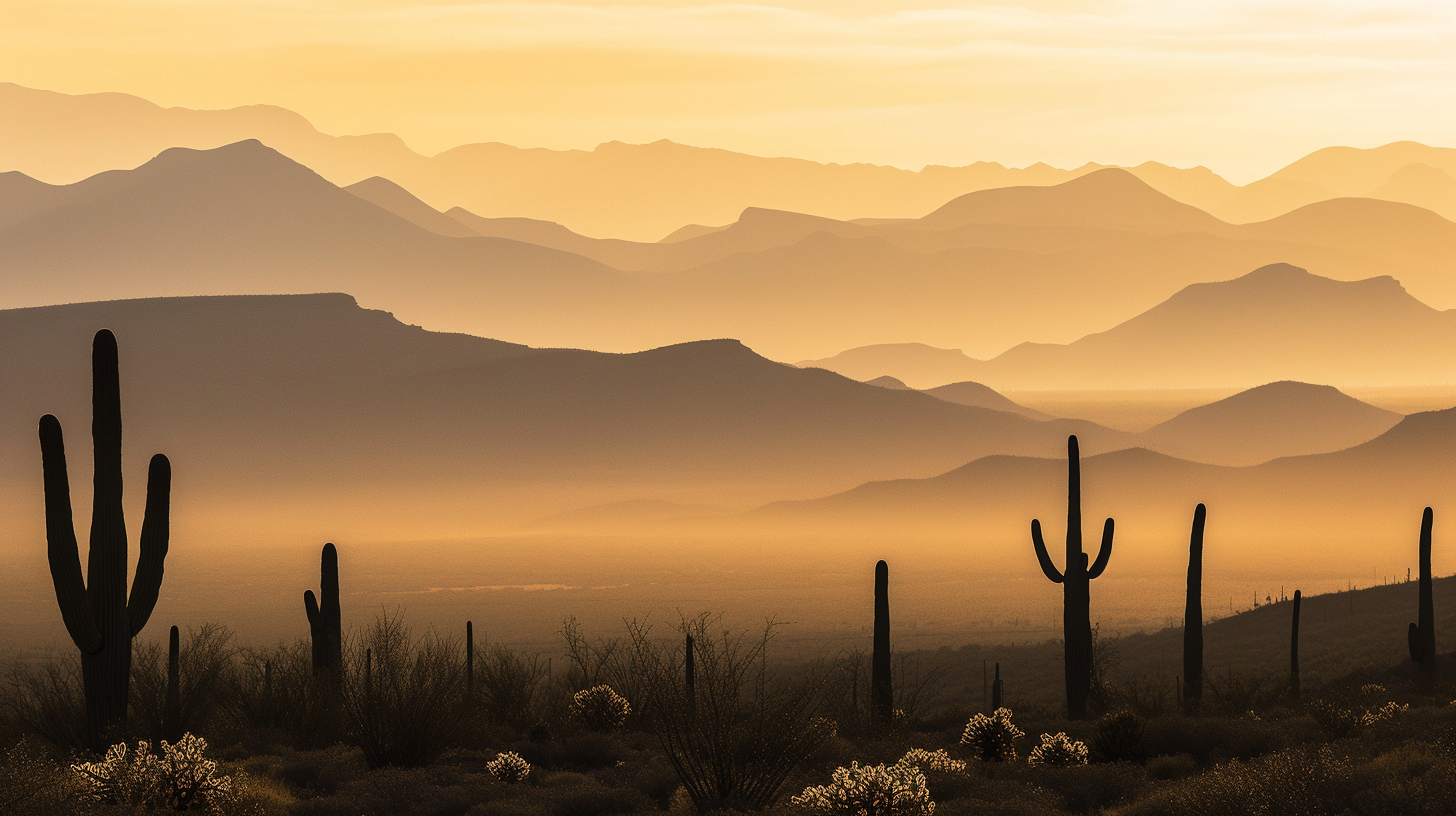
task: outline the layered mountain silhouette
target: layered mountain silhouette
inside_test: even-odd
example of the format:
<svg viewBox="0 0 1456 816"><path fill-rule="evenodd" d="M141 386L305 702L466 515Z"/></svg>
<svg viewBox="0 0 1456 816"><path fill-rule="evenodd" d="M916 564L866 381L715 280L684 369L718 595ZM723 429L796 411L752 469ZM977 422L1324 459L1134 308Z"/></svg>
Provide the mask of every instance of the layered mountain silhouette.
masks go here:
<svg viewBox="0 0 1456 816"><path fill-rule="evenodd" d="M1066 345L1022 344L993 359L977 362L956 351L901 345L857 349L826 360L800 363L840 371L850 376L870 371L914 381L971 378L998 390L1196 388L1214 385L1246 387L1283 379L1353 385L1375 385L1456 381L1456 312L1434 310L1409 295L1396 280L1386 277L1351 282L1333 281L1287 264L1266 266L1231 281L1193 285L1132 320Z"/></svg>
<svg viewBox="0 0 1456 816"><path fill-rule="evenodd" d="M434 333L401 323L386 313L362 309L346 294L151 299L0 311L0 377L8 395L0 409L0 460L17 502L38 499L39 476L34 424L43 413L55 412L80 447L89 417L89 340L98 327L112 327L122 348L128 449L167 452L195 507L235 495L260 504L270 495L288 512L294 494L346 506L379 502L437 508L440 524L474 525L476 530L565 507L648 496L675 501L741 502L845 486L870 478L931 473L990 452L1054 454L1069 432L1085 435L1092 450L1116 448L1127 435L1079 421L1040 422L998 411L949 403L924 394L873 387L820 370L801 370L762 358L734 340L703 341L628 355L529 347L464 335Z"/></svg>
<svg viewBox="0 0 1456 816"><path fill-rule="evenodd" d="M299 114L265 104L217 111L164 108L126 94L68 95L0 83L0 169L17 170L52 183L69 183L103 171L135 167L170 147L209 149L256 137L342 186L380 175L401 184L441 212L456 207L493 218L520 217L559 223L589 235L654 240L692 223L716 225L732 221L742 209L753 206L810 213L835 218L916 217L957 196L975 190L1021 185L1056 185L1106 167L1092 163L1068 171L1038 164L1017 170L986 161L963 167L929 166L918 172L871 165L828 165L795 159L764 158L661 141L641 146L610 142L589 151L524 149L496 143L466 145L427 158L390 133L337 137L321 134ZM1127 169L1170 197L1236 223L1266 220L1312 202L1342 196L1389 197L1456 217L1448 197L1430 195L1430 183L1395 179L1413 165L1425 165L1456 176L1454 151L1405 142L1372 149L1334 148L1318 151L1255 183L1238 188L1205 168L1178 169L1151 162Z"/></svg>
<svg viewBox="0 0 1456 816"><path fill-rule="evenodd" d="M108 172L71 185L51 186L15 174L0 178L0 299L11 306L169 295L350 291L367 306L388 308L408 322L536 345L633 351L710 337L737 337L772 358L792 360L904 338L987 357L1027 339L1067 344L1135 317L1192 283L1233 278L1274 259L1301 260L1331 278L1359 279L1388 273L1429 303L1456 302L1456 281L1447 273L1456 254L1455 225L1412 206L1351 198L1317 204L1262 225L1225 225L1164 196L1120 169L1101 170L1063 185L977 192L958 199L929 221L847 222L763 209L749 210L729 227L659 245L585 238L556 225L525 219L490 220L499 236L455 237L456 224L488 232L479 219L439 212L385 179L370 179L346 191L256 141L211 150L170 149L136 170ZM1004 389L1007 382L962 369L933 383L890 369L857 377L896 376L918 388L968 379ZM1348 379L1272 370L1231 384L1251 385L1284 378L1343 383Z"/></svg>

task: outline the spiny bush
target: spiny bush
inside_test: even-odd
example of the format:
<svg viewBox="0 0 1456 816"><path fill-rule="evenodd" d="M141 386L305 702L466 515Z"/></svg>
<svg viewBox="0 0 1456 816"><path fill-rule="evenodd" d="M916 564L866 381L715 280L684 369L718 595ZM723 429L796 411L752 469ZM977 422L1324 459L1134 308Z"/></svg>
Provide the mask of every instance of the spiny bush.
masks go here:
<svg viewBox="0 0 1456 816"><path fill-rule="evenodd" d="M164 651L159 644L152 642L136 645L134 649L131 686L131 725L135 733L157 739L178 739L181 734L199 730L210 725L229 696L225 681L235 655L231 632L219 624L207 623L195 631L189 631L186 643L179 649L179 703L175 722L167 722L166 709L167 667Z"/></svg>
<svg viewBox="0 0 1456 816"><path fill-rule="evenodd" d="M401 614L386 612L377 617L373 627L350 644L345 667L343 700L353 734L370 767L416 767L428 764L457 742L464 728L464 670L461 649L457 643L432 633L416 640L406 628Z"/></svg>
<svg viewBox="0 0 1456 816"><path fill-rule="evenodd" d="M644 720L653 729L674 771L700 812L726 808L759 810L772 805L791 774L829 738L833 722L815 717L823 701L824 681L822 666L789 676L769 671L768 649L777 625L770 620L757 638L718 629L720 618L702 615L684 619L674 637L664 643L652 638L649 626L629 624L632 661L643 679ZM694 637L695 682L692 700L687 694L683 661L685 634Z"/></svg>
<svg viewBox="0 0 1456 816"><path fill-rule="evenodd" d="M10 692L6 697L10 716L24 731L38 735L54 745L82 751L88 747L86 716L80 661L74 653L64 657L33 664L17 663L12 669L8 678Z"/></svg>
<svg viewBox="0 0 1456 816"><path fill-rule="evenodd" d="M603 684L576 692L570 705L570 717L592 731L609 732L621 728L626 722L631 713L631 704L608 685Z"/></svg>
<svg viewBox="0 0 1456 816"><path fill-rule="evenodd" d="M513 751L501 752L492 760L485 765L487 772L494 778L499 781L512 784L524 781L530 774L531 768L530 764L518 754Z"/></svg>
<svg viewBox="0 0 1456 816"><path fill-rule="evenodd" d="M69 816L75 812L88 789L75 774L28 739L24 739L0 754L0 813L30 816Z"/></svg>
<svg viewBox="0 0 1456 816"><path fill-rule="evenodd" d="M965 761L954 759L943 749L932 751L921 748L915 748L907 752L896 764L914 766L924 772L947 773L957 773L964 772L967 766Z"/></svg>
<svg viewBox="0 0 1456 816"><path fill-rule="evenodd" d="M1131 816L1322 816L1326 814L1347 812L1353 785L1353 767L1347 758L1336 755L1328 746L1315 749L1295 749L1244 762L1236 759L1202 773L1165 786L1124 811Z"/></svg>
<svg viewBox="0 0 1456 816"><path fill-rule="evenodd" d="M228 727L238 733L283 732L296 747L311 747L330 743L341 735L335 709L323 705L321 684L315 682L312 666L311 644L303 639L290 644L282 643L270 649L245 648L238 651L228 667L223 679L225 694L223 717Z"/></svg>
<svg viewBox="0 0 1456 816"><path fill-rule="evenodd" d="M1409 709L1409 704L1404 705L1391 701L1382 706L1372 709L1346 708L1324 700L1314 700L1308 707L1308 711L1324 731L1332 738L1339 739L1393 717Z"/></svg>
<svg viewBox="0 0 1456 816"><path fill-rule="evenodd" d="M929 816L935 812L925 776L917 766L904 764L863 766L853 761L849 767L838 767L832 772L830 784L809 787L791 799L791 805L827 816Z"/></svg>
<svg viewBox="0 0 1456 816"><path fill-rule="evenodd" d="M476 691L485 713L491 721L507 725L519 732L525 732L544 719L543 712L547 689L548 665L540 655L520 653L498 645L484 648L476 661L475 673Z"/></svg>
<svg viewBox="0 0 1456 816"><path fill-rule="evenodd" d="M89 786L91 796L98 801L130 808L163 808L182 811L205 805L211 797L227 793L233 788L230 776L216 777L217 763L206 758L207 741L188 733L174 744L161 741L162 755L153 754L148 741L140 741L134 751L129 751L125 742L110 747L101 761L74 765L73 769Z"/></svg>
<svg viewBox="0 0 1456 816"><path fill-rule="evenodd" d="M1014 741L1026 735L1012 723L1013 712L1007 707L997 708L990 716L980 713L976 714L967 724L963 732L960 742L970 746L977 759L986 762L1004 762L1015 761L1017 757Z"/></svg>
<svg viewBox="0 0 1456 816"><path fill-rule="evenodd" d="M1134 711L1126 709L1103 715L1098 721L1092 745L1100 756L1109 761L1141 761L1145 755L1145 742L1146 720Z"/></svg>
<svg viewBox="0 0 1456 816"><path fill-rule="evenodd" d="M1040 744L1033 748L1028 757L1028 764L1056 767L1064 767L1088 764L1088 748L1082 741L1072 740L1063 731L1052 734L1042 733Z"/></svg>

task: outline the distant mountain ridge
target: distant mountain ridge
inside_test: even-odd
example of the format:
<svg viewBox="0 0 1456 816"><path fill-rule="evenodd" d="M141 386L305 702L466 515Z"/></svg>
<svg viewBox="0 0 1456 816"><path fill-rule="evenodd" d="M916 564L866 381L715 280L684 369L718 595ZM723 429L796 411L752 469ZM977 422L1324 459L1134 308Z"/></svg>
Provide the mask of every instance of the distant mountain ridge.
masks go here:
<svg viewBox="0 0 1456 816"><path fill-rule="evenodd" d="M986 161L960 168L929 166L918 172L864 164L828 165L797 159L757 157L660 141L649 145L603 144L591 151L524 149L501 144L464 145L429 158L413 151L392 134L335 137L320 133L299 114L262 104L215 112L161 107L136 97L114 93L73 96L0 83L0 170L17 170L51 182L70 182L107 170L132 168L170 147L208 149L256 137L342 186L377 176L390 178L443 212L457 206L490 217L522 217L559 223L589 235L655 240L691 223L723 224L751 206L806 212L839 219L919 216L966 192L1000 187L1057 184L1107 167L1093 162L1067 171L1039 164L1016 170ZM1456 219L1456 198L1424 182L1415 190L1392 181L1406 167L1423 164L1456 177L1456 151L1402 142L1374 149L1330 148L1309 155L1267 178L1240 189L1203 167L1178 169L1151 161L1128 169L1144 181L1176 199L1233 222L1261 221L1316 201L1341 196L1391 195Z"/></svg>

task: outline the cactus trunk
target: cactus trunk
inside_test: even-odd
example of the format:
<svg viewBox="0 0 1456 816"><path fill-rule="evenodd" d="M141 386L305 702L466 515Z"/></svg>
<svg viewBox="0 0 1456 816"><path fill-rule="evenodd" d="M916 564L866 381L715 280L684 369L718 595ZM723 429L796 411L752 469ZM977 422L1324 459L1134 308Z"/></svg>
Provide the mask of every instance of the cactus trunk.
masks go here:
<svg viewBox="0 0 1456 816"><path fill-rule="evenodd" d="M1300 697L1299 655L1299 622L1301 602L1301 591L1297 589L1293 597L1291 636L1290 656L1291 662L1291 697L1296 700Z"/></svg>
<svg viewBox="0 0 1456 816"><path fill-rule="evenodd" d="M163 717L164 721L163 730L167 739L175 741L181 737L180 724L180 639L178 626L170 627L167 683Z"/></svg>
<svg viewBox="0 0 1456 816"><path fill-rule="evenodd" d="M474 654L473 621L467 621L466 626L466 688L468 700L473 700L474 678Z"/></svg>
<svg viewBox="0 0 1456 816"><path fill-rule="evenodd" d="M1418 663L1419 674L1428 678L1433 677L1436 671L1436 649L1435 644L1431 557L1433 516L1431 507L1424 509L1419 546L1419 566L1420 572L1418 610L1418 623L1409 624L1408 641L1411 658Z"/></svg>
<svg viewBox="0 0 1456 816"><path fill-rule="evenodd" d="M882 560L877 563L875 570L875 596L871 693L872 712L876 719L883 723L889 722L893 717L893 699L890 642L888 586L888 565Z"/></svg>
<svg viewBox="0 0 1456 816"><path fill-rule="evenodd" d="M122 732L126 724L133 637L143 629L157 603L169 535L170 464L164 455L154 456L150 462L146 506L140 539L140 555L129 599L127 593L128 547L123 507L119 357L115 336L108 329L97 332L93 345L93 438L94 450L93 509L86 582L82 581L77 541L74 528L62 429L55 416L46 414L38 424L43 464L48 556L57 599L66 628L80 651L89 740L98 748Z"/></svg>
<svg viewBox="0 0 1456 816"><path fill-rule="evenodd" d="M1196 711L1201 700L1204 652L1201 597L1203 548L1206 513L1205 504L1199 503L1195 510L1190 543L1185 614L1183 653L1183 675L1185 679L1183 687L1183 704L1186 712L1191 713Z"/></svg>
<svg viewBox="0 0 1456 816"><path fill-rule="evenodd" d="M1077 437L1073 435L1068 438L1068 499L1065 566L1063 572L1057 570L1050 557L1044 541L1039 520L1032 521L1032 536L1039 562L1045 575L1053 582L1064 586L1064 665L1068 716L1072 719L1083 719L1088 716L1087 701L1091 690L1093 667L1093 653L1090 613L1090 581L1102 575L1110 557L1114 532L1114 520L1108 517L1104 525L1102 541L1096 561L1088 566L1088 556L1083 552L1081 522L1080 463Z"/></svg>
<svg viewBox="0 0 1456 816"><path fill-rule="evenodd" d="M991 693L991 706L993 712L1003 706L1003 685L999 668L999 663L996 663L994 671L994 678Z"/></svg>
<svg viewBox="0 0 1456 816"><path fill-rule="evenodd" d="M311 632L314 677L338 687L342 681L342 633L337 550L332 543L327 543L322 549L321 562L320 597L316 599L311 590L305 592L305 605Z"/></svg>

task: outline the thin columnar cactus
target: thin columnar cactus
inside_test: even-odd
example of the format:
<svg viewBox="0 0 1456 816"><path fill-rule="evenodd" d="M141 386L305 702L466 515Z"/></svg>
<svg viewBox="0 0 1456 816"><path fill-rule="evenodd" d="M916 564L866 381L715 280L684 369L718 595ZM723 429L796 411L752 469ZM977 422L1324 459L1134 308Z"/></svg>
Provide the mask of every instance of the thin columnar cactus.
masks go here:
<svg viewBox="0 0 1456 816"><path fill-rule="evenodd" d="M99 747L111 733L126 725L133 638L143 629L157 603L168 545L171 470L169 460L159 453L150 461L145 512L140 537L140 555L131 591L127 596L128 547L123 508L119 360L116 339L110 330L100 330L93 339L93 393L94 491L87 578L83 583L72 511L62 428L56 417L48 414L40 419L39 434L42 454L48 558L56 596L64 624L81 655L88 738Z"/></svg>
<svg viewBox="0 0 1456 816"><path fill-rule="evenodd" d="M999 663L995 663L994 678L991 693L991 706L993 711L1003 707L1003 683L1000 674Z"/></svg>
<svg viewBox="0 0 1456 816"><path fill-rule="evenodd" d="M1432 588L1431 549L1433 518L1432 509L1428 507L1424 509L1419 546L1419 565L1420 569L1418 623L1411 623L1408 630L1409 652L1412 660L1418 662L1420 675L1432 677L1436 670L1436 658Z"/></svg>
<svg viewBox="0 0 1456 816"><path fill-rule="evenodd" d="M872 714L880 723L889 723L893 718L892 668L890 646L888 585L888 565L882 560L877 563L875 570L875 600L871 689Z"/></svg>
<svg viewBox="0 0 1456 816"><path fill-rule="evenodd" d="M313 669L316 677L326 677L336 684L342 682L342 634L337 551L333 543L327 543L322 549L321 562L320 598L316 598L312 590L305 591L305 605L311 631Z"/></svg>
<svg viewBox="0 0 1456 816"><path fill-rule="evenodd" d="M1186 679L1183 686L1184 710L1190 713L1196 711L1201 701L1204 646L1203 642L1201 597L1203 548L1206 513L1205 504L1199 503L1195 510L1190 542L1185 613L1183 653L1183 675Z"/></svg>
<svg viewBox="0 0 1456 816"><path fill-rule="evenodd" d="M163 729L167 739L175 741L182 735L179 726L181 709L180 704L180 640L178 627L174 625L170 628L169 641L167 685L164 706L164 720Z"/></svg>
<svg viewBox="0 0 1456 816"><path fill-rule="evenodd" d="M473 700L474 678L474 654L473 621L466 621L466 685L467 699Z"/></svg>
<svg viewBox="0 0 1456 816"><path fill-rule="evenodd" d="M1079 448L1076 435L1068 438L1068 517L1064 572L1059 572L1053 564L1045 545L1039 520L1032 521L1032 538L1041 568L1048 579L1064 586L1064 611L1065 679L1069 719L1084 719L1087 715L1087 699L1091 688L1093 665L1090 611L1090 582L1104 572L1111 554L1114 532L1113 518L1106 519L1099 554L1090 567L1082 546Z"/></svg>
<svg viewBox="0 0 1456 816"><path fill-rule="evenodd" d="M1298 650L1299 644L1299 621L1301 602L1301 591L1296 589L1293 598L1290 654L1291 660L1291 697L1297 700L1300 695L1299 654Z"/></svg>

